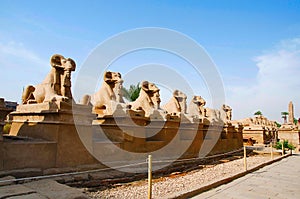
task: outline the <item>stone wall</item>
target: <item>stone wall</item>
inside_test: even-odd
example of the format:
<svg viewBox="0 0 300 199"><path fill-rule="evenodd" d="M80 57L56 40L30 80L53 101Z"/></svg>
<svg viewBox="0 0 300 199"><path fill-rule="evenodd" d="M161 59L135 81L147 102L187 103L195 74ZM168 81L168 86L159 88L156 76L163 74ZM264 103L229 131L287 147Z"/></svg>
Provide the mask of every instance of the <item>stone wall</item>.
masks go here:
<svg viewBox="0 0 300 199"><path fill-rule="evenodd" d="M5 137L5 142L2 143L2 157L1 155L2 160L0 159L3 170L22 169L29 168L40 168L42 169L55 167L56 157L56 151L57 145L55 142L45 141L34 139L25 139L27 138L15 140L8 138L10 137Z"/></svg>
<svg viewBox="0 0 300 199"><path fill-rule="evenodd" d="M231 125L211 124L212 125L206 124L201 120L194 122L182 121L177 117L171 117L164 120L151 121L151 125L148 117L136 117L132 118L128 117L120 117L107 116L103 117L99 117L93 122L94 136L94 146L95 156L101 157L105 156L110 157L109 161L131 161L135 157L128 155L125 157L120 154L118 158L118 150L113 146L116 146L125 151L133 153L140 153L151 154L159 151L159 159L166 159L176 157L180 159L193 158L198 158L200 154L211 155L224 153L242 148L242 126L236 127ZM128 125L131 118L133 121L134 125ZM103 133L99 132L101 128ZM208 151L205 154L206 147ZM111 157L114 153L115 157Z"/></svg>
<svg viewBox="0 0 300 199"><path fill-rule="evenodd" d="M154 120L150 122L149 118L139 115L138 112L129 116L116 117L110 116L99 117L91 122L94 117L89 116L90 123L83 123L78 125L85 127L80 130L74 126L74 122L71 115L72 111L61 103L57 104L45 103L47 104L39 104L23 105L18 107L17 111L12 113L13 121L10 136L6 136L4 142L0 142L1 151L2 155L0 161L0 169L5 170L29 168L43 168L41 169L72 167L99 163L93 156L101 155L105 160L118 161L120 165L128 164L129 161L137 161L134 156L124 156L114 151L112 145L116 146L122 150L137 153L150 154L165 147L171 142L175 146L163 151L156 159L167 159L174 158L178 159L195 158L199 157L200 151L204 145L214 144L209 150L206 155L220 154L242 148L242 127L237 128L231 125L222 125L218 124L210 125L200 120L196 122L182 121L176 116L163 120ZM92 148L91 151L84 141L80 140L78 132L84 129L85 134L91 137L92 141ZM79 106L79 112L83 115L88 107L86 106ZM39 109L43 107L48 111L33 111L38 105ZM138 125L134 127L129 125L129 119ZM98 128L102 129L104 133L99 135ZM101 166L101 159L99 159Z"/></svg>
<svg viewBox="0 0 300 199"><path fill-rule="evenodd" d="M299 151L300 147L300 130L296 125L290 124L292 125L285 124L281 126L278 131L278 137L280 140L281 141L286 140L294 146L295 146L297 151Z"/></svg>
<svg viewBox="0 0 300 199"><path fill-rule="evenodd" d="M22 105L18 106L16 111L11 113L13 119L10 134L12 139L14 135L16 138L33 138L44 142L44 149L51 149L51 152L55 154L54 159L49 158L49 163L46 168L57 167L68 167L95 163L97 162L83 145L76 130L84 127L86 134L92 134L91 127L92 120L94 116L91 112L91 108L87 106L77 105L72 106L63 102L50 102L48 103L32 104ZM2 160L5 162L15 158L17 163L14 167L23 167L23 159L32 153L37 149L36 153L40 153L39 149L40 145L24 139L21 146L20 142L16 142L4 143L3 149L5 154L7 154L6 159ZM14 143L16 146L20 147L24 146L24 150L18 150L19 155L15 157L14 153L9 153L7 152ZM80 117L80 122L79 120L75 126L74 117ZM40 167L45 167L44 163L41 161ZM33 148L26 149L26 145ZM44 153L47 155L48 151ZM30 158L27 160L31 161Z"/></svg>

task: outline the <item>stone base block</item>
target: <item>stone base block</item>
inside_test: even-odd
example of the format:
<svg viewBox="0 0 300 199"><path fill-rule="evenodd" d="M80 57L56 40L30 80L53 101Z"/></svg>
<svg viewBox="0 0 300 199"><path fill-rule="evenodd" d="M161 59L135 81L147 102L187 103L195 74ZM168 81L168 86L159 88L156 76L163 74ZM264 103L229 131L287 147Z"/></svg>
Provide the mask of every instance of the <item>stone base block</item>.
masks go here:
<svg viewBox="0 0 300 199"><path fill-rule="evenodd" d="M89 143L89 139L92 140L92 121L95 116L91 112L91 107L82 105L72 105L62 102L48 102L48 103L21 105L18 106L16 111L11 113L12 117L12 123L10 135L17 136L27 137L49 141L56 143L55 154L55 167L65 167L76 166L84 164L91 164L97 162L89 152L88 150L93 146ZM86 142L87 146L82 143L82 138ZM52 165L52 162L48 163Z"/></svg>

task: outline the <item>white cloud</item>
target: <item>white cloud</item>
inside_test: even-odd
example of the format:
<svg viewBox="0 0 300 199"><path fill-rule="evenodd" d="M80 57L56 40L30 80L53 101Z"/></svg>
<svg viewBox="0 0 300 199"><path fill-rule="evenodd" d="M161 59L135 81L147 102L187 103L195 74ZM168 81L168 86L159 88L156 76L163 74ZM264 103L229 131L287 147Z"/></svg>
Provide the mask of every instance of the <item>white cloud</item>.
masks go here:
<svg viewBox="0 0 300 199"><path fill-rule="evenodd" d="M13 42L0 42L0 61L1 73L2 73L0 81L1 85L0 90L0 97L3 97L8 100L20 101L21 96L23 87L29 84L35 84L40 82L44 78L47 73L49 69L49 62L44 60L38 56L38 54L27 48L21 43Z"/></svg>
<svg viewBox="0 0 300 199"><path fill-rule="evenodd" d="M0 47L1 59L3 61L5 60L7 64L8 60L12 65L16 60L21 59L22 59L35 64L43 65L48 64L48 63L43 60L40 58L39 58L37 54L25 48L23 44L22 43L10 42L6 44L0 43Z"/></svg>
<svg viewBox="0 0 300 199"><path fill-rule="evenodd" d="M265 116L274 120L281 121L280 112L288 110L288 102L293 100L295 109L295 117L300 117L300 91L299 93L300 85L300 38L290 40L285 40L281 42L271 51L265 52L261 55L254 58L254 60L258 69L258 73L255 81L251 82L246 86L231 86L227 87L228 97L228 101L234 107L235 119L239 119L245 117L251 117L256 110L261 110Z"/></svg>

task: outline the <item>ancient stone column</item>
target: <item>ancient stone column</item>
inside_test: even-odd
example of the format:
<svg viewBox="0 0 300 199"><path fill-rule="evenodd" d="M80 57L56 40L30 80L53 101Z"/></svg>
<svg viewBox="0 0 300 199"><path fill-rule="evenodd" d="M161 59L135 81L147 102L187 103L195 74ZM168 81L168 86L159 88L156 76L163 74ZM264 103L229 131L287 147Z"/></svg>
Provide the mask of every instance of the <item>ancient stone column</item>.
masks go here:
<svg viewBox="0 0 300 199"><path fill-rule="evenodd" d="M294 122L294 109L292 101L290 101L289 104L288 108L289 114L288 123L293 124Z"/></svg>

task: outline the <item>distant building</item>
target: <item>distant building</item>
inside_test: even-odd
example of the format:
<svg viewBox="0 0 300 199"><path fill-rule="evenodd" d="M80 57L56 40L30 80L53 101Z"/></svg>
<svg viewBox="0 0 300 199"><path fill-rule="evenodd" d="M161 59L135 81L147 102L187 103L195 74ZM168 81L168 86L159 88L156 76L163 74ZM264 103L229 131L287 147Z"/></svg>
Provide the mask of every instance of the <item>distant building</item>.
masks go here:
<svg viewBox="0 0 300 199"><path fill-rule="evenodd" d="M17 102L7 101L5 101L5 106L6 108L10 108L14 110L15 111L18 104Z"/></svg>
<svg viewBox="0 0 300 199"><path fill-rule="evenodd" d="M5 101L4 98L0 98L0 140L4 139L2 137L3 126L5 125L7 119L9 120L9 118L7 118L7 116L9 113L16 110L17 102L15 102Z"/></svg>

